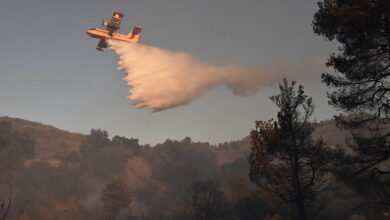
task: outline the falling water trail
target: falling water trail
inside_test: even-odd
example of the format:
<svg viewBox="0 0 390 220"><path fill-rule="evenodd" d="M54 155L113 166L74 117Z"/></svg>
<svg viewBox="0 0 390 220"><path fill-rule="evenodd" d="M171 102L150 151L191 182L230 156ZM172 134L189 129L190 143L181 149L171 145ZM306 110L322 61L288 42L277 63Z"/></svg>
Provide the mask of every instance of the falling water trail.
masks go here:
<svg viewBox="0 0 390 220"><path fill-rule="evenodd" d="M261 65L254 69L245 68L235 65L213 65L198 59L185 52L175 52L151 46L115 41L109 41L110 48L119 56L118 69L124 71L125 75L124 79L130 87L128 98L133 101L134 105L138 108L148 108L156 111L168 109L187 104L202 94L209 88L219 85L226 85L231 89L234 94L245 96L255 93L266 86L274 83L285 77L285 69L284 65L271 64L267 65Z"/></svg>

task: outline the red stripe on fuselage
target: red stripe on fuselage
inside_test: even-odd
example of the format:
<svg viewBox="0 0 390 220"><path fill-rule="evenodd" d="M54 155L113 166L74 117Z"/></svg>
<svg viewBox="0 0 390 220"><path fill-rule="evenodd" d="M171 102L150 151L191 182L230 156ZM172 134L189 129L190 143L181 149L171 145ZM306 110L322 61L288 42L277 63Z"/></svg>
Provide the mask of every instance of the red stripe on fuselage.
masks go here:
<svg viewBox="0 0 390 220"><path fill-rule="evenodd" d="M105 40L109 40L111 39L123 41L128 42L125 40L113 37L107 37L97 34L93 34L87 31L86 30L86 34L93 38L95 38Z"/></svg>

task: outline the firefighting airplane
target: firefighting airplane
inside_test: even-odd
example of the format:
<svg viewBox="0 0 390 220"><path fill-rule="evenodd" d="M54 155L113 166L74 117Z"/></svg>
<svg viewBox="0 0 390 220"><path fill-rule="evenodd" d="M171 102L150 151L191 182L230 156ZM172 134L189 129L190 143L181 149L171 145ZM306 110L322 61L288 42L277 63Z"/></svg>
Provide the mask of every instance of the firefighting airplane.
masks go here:
<svg viewBox="0 0 390 220"><path fill-rule="evenodd" d="M110 21L106 22L102 21L101 26L105 26L106 27L105 31L104 29L94 28L87 30L86 33L91 37L100 39L96 49L103 52L103 48L107 48L107 40L112 39L124 41L134 43L138 43L140 38L140 35L142 28L141 26L136 26L129 34L125 35L117 33L116 33L119 28L120 30L120 25L124 14L123 14L119 12L114 12L112 17Z"/></svg>

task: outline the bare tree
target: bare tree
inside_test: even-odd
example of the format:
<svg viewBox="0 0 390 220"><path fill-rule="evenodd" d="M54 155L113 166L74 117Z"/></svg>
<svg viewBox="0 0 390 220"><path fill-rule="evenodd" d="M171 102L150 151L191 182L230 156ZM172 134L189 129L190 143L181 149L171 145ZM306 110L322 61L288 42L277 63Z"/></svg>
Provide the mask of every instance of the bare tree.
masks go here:
<svg viewBox="0 0 390 220"><path fill-rule="evenodd" d="M2 202L0 205L0 220L4 220L7 219L8 216L9 218L11 206L12 204L12 200L13 194L12 185L9 185L9 189L8 196L7 200Z"/></svg>
<svg viewBox="0 0 390 220"><path fill-rule="evenodd" d="M226 213L226 199L224 193L220 189L218 182L208 180L206 181L201 181L194 184L192 186L188 192L187 196L184 201L184 210L185 214L189 219L194 220L212 220L223 219Z"/></svg>

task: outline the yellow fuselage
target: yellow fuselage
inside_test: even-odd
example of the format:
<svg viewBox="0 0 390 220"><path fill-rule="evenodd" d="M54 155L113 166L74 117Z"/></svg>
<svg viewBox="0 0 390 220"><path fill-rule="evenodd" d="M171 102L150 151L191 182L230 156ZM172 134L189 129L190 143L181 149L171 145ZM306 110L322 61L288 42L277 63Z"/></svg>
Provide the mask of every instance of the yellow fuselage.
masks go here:
<svg viewBox="0 0 390 220"><path fill-rule="evenodd" d="M131 39L129 35L125 35L117 33L112 33L112 35L110 35L108 30L107 30L96 28L92 29L90 29L86 31L87 35L88 35L93 38L96 38L104 40L109 40L111 39L124 41L128 42L137 43L139 40L139 38L135 38Z"/></svg>

